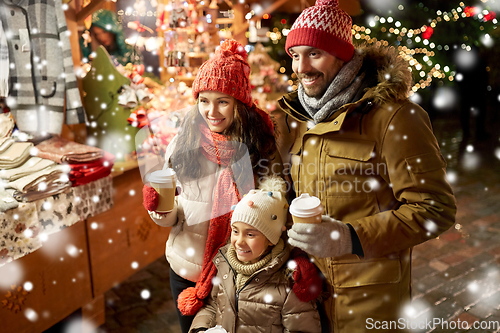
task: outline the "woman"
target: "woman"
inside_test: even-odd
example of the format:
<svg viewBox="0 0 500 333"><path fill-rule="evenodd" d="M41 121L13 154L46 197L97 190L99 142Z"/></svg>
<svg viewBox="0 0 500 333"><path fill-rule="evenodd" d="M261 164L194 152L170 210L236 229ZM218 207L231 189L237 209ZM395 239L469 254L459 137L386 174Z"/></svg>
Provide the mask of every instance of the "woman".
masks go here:
<svg viewBox="0 0 500 333"><path fill-rule="evenodd" d="M258 108L252 100L249 80L250 68L247 62L245 49L235 40L227 40L216 52L215 57L202 64L193 85L193 95L198 104L185 116L179 133L168 146L165 157L176 173L183 192L176 198L176 203L172 212L165 214L156 213L154 201L155 191L149 187L144 188L145 205L154 221L161 226L172 226L166 249L166 256L171 268L170 281L173 297L177 302L179 294L178 313L183 333L188 333L194 315L210 292L216 271L212 261L219 248L227 243L230 233L231 209L250 188L256 187L261 179L272 173L281 175L282 167L273 134L273 124L268 114ZM245 174L245 161L251 163L251 172Z"/></svg>

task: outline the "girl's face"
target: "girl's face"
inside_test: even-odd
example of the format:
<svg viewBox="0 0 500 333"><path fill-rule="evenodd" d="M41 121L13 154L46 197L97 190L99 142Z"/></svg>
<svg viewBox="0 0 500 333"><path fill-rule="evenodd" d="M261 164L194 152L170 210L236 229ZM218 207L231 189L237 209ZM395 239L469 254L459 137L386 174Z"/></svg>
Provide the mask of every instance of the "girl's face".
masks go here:
<svg viewBox="0 0 500 333"><path fill-rule="evenodd" d="M200 113L207 123L211 131L220 133L227 129L234 121L234 117L236 100L232 96L215 91L204 91L199 93L199 101L198 105Z"/></svg>
<svg viewBox="0 0 500 333"><path fill-rule="evenodd" d="M246 223L240 222L234 222L231 226L232 230L231 235L231 245L235 248L238 260L245 262L254 263L261 259L262 255L267 251L268 247L273 245L262 233Z"/></svg>

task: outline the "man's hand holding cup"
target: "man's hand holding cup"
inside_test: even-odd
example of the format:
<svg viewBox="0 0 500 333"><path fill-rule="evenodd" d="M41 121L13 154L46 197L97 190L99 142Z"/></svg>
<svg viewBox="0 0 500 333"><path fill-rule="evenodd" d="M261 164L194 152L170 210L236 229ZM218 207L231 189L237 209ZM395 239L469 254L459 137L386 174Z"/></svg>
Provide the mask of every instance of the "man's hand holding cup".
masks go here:
<svg viewBox="0 0 500 333"><path fill-rule="evenodd" d="M288 232L289 241L290 245L300 248L307 253L315 256L319 258L334 257L341 256L345 254L352 253L352 242L349 227L345 224L326 215L321 215L323 208L318 198L310 196L307 194L302 194L301 196L293 200L290 207L290 212L294 221L292 227Z"/></svg>

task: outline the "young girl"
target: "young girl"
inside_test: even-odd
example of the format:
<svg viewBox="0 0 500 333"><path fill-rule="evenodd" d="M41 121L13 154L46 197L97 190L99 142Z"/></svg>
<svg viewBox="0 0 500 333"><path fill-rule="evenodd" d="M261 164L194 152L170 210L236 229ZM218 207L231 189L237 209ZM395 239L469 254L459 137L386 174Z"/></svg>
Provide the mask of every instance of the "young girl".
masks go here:
<svg viewBox="0 0 500 333"><path fill-rule="evenodd" d="M212 260L218 249L226 243L230 233L229 225L231 209L248 189L255 188L261 178L271 173L282 173L282 164L277 152L273 132L273 125L268 115L254 104L251 97L251 87L249 81L250 68L247 62L245 49L237 41L227 40L216 52L215 57L205 62L200 68L192 88L197 104L185 117L179 133L168 146L165 157L175 171L183 192L176 199L176 203L172 212L165 214L156 213L156 192L150 187L144 186L144 204L154 221L161 226L172 227L166 246L166 256L171 268L170 279L172 294L177 306L182 332L187 333L194 315L210 292L215 271ZM241 162L246 155L251 164L251 172L246 172ZM242 151L241 147L248 147L248 156ZM170 167L167 161L165 168Z"/></svg>
<svg viewBox="0 0 500 333"><path fill-rule="evenodd" d="M213 261L217 269L217 273L213 288L208 300L202 309L197 313L190 330L191 333L201 332L218 325L230 333L247 332L321 332L320 318L314 302L301 302L296 293L287 263L290 255L289 246L281 237L285 227L288 206L285 196L286 183L279 177L270 177L261 184L260 190L251 190L236 206L231 219L231 242L220 249Z"/></svg>

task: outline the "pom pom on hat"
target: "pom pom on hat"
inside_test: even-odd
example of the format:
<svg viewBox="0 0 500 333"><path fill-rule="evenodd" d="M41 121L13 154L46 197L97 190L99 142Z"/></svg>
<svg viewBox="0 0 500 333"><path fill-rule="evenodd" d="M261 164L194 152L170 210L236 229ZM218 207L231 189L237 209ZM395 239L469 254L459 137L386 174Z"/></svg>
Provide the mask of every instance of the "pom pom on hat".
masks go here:
<svg viewBox="0 0 500 333"><path fill-rule="evenodd" d="M194 98L197 99L200 92L205 91L217 91L231 96L243 103L248 107L252 107L253 103L251 95L251 86L249 78L250 72L250 67L247 61L247 53L241 44L234 40L226 40L217 49L214 57L204 62L200 67L192 86L192 93Z"/></svg>
<svg viewBox="0 0 500 333"><path fill-rule="evenodd" d="M260 182L259 189L263 191L274 192L279 192L283 195L287 194L286 193L286 187L287 187L286 183L282 178L275 176L265 178L261 183Z"/></svg>
<svg viewBox="0 0 500 333"><path fill-rule="evenodd" d="M271 176L262 181L258 190L252 190L237 204L232 216L231 223L238 222L242 222L254 227L262 233L272 244L277 244L282 234L282 227L286 224L288 206L285 195L286 187L286 183L282 178L275 176Z"/></svg>
<svg viewBox="0 0 500 333"><path fill-rule="evenodd" d="M317 0L314 6L306 8L298 17L287 36L285 50L290 56L289 49L295 46L309 46L323 50L344 61L348 61L353 57L354 48L352 41L352 19L346 12L339 8L338 0Z"/></svg>
<svg viewBox="0 0 500 333"><path fill-rule="evenodd" d="M221 54L227 51L235 55L239 55L240 56L246 61L248 56L246 51L242 45L238 42L234 40L225 40L216 50L216 54ZM228 54L225 56L229 56L232 54Z"/></svg>

